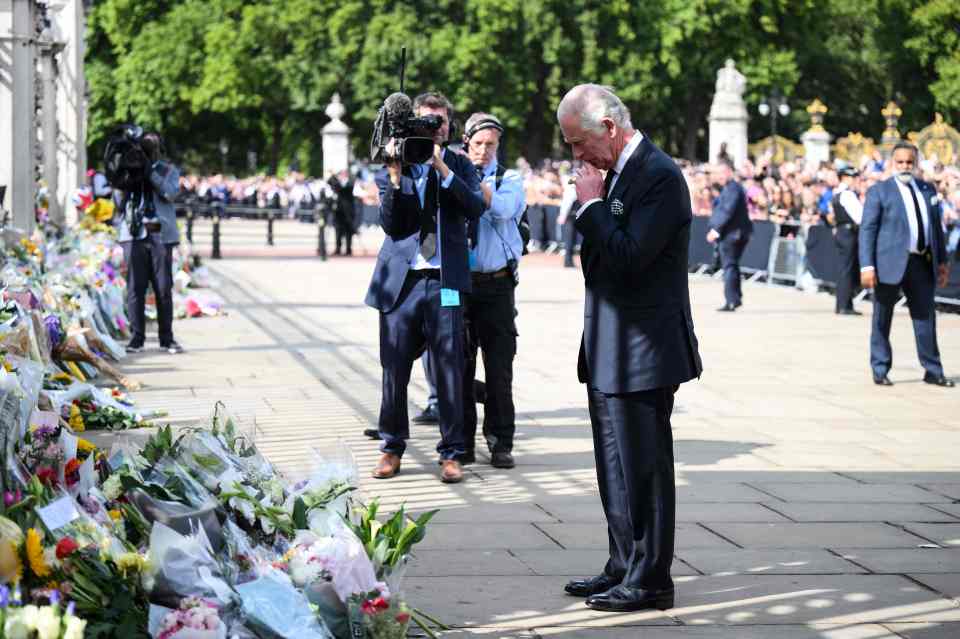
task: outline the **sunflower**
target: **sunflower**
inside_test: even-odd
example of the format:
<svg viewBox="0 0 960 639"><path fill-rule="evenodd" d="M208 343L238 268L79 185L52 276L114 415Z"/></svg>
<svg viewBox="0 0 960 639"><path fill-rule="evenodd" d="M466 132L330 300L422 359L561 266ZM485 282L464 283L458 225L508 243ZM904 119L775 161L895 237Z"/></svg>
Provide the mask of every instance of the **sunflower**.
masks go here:
<svg viewBox="0 0 960 639"><path fill-rule="evenodd" d="M51 572L44 559L44 550L40 535L36 529L31 528L27 530L26 543L26 552L29 564L32 571L36 576L42 578L48 576Z"/></svg>
<svg viewBox="0 0 960 639"><path fill-rule="evenodd" d="M85 431L85 424L80 410L78 406L74 404L71 404L69 418L69 426L75 433Z"/></svg>

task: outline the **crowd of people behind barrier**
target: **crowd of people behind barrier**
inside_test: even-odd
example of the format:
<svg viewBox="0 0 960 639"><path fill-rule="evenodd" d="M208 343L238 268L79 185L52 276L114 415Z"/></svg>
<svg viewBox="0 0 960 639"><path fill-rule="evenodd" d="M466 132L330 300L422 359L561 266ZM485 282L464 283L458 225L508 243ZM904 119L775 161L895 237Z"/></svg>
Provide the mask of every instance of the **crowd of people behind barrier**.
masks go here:
<svg viewBox="0 0 960 639"><path fill-rule="evenodd" d="M772 163L766 157L747 161L737 168L737 177L746 191L749 214L752 220L768 220L781 225L781 236L792 236L801 227L828 223L832 198L838 183L838 163L822 163L817 170L806 170L801 162ZM334 210L338 190L330 187L337 175L324 180L293 171L282 177L261 174L242 178L220 175L202 176L191 174L181 177L181 203L206 205L227 210L273 210L287 216L311 221ZM535 167L521 157L515 165L524 175L531 235L530 250L563 253L566 219L573 203L564 197L568 179L576 167L570 160L545 160ZM938 188L943 203L949 248L952 252L960 242L960 167L943 165L933 157L920 162L921 177ZM354 229L377 224L378 194L371 167L363 163L354 163L350 169L355 207ZM709 164L678 161L688 182L694 216L709 216L720 189L710 182ZM857 168L862 176L855 190L862 200L870 186L890 175L890 168L878 151L872 158L865 158Z"/></svg>

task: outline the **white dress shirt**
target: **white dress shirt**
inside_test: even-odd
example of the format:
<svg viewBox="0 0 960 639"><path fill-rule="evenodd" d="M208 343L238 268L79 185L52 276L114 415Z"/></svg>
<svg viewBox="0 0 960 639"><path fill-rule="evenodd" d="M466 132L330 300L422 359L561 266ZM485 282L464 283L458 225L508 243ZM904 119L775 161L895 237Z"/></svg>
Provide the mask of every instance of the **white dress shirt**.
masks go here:
<svg viewBox="0 0 960 639"><path fill-rule="evenodd" d="M643 140L643 134L637 130L622 151L615 166L611 169L614 173L607 195L613 192L617 181L625 166L636 149ZM598 201L603 201L603 198L595 198L583 203L576 213L577 219L589 206Z"/></svg>
<svg viewBox="0 0 960 639"><path fill-rule="evenodd" d="M839 197L839 203L856 225L860 225L862 220L863 206L860 200L854 192L845 184L841 184L838 188L840 192Z"/></svg>
<svg viewBox="0 0 960 639"><path fill-rule="evenodd" d="M896 183L905 207L910 233L910 253L918 253L918 245L919 235L917 223L917 217L915 213L913 200L907 186L897 180ZM919 188L915 180L911 179L910 184L914 189L920 209L923 226L922 232L924 233L925 240L925 246L929 248L930 244L929 221L929 215L923 192Z"/></svg>

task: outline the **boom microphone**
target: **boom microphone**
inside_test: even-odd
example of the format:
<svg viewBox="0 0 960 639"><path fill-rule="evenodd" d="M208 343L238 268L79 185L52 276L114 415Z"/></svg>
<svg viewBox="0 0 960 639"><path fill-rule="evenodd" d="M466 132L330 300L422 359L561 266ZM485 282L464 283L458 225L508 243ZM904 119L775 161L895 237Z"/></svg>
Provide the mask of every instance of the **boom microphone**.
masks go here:
<svg viewBox="0 0 960 639"><path fill-rule="evenodd" d="M405 93L399 92L395 92L386 98L383 104L383 109L385 110L388 121L395 122L399 122L405 120L413 115L413 107L411 99Z"/></svg>

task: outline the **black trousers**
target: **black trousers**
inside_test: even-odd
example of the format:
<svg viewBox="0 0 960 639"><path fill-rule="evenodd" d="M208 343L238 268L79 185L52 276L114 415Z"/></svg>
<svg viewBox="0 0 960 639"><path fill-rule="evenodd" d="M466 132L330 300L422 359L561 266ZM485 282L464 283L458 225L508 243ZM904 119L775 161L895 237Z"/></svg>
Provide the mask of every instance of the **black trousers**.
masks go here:
<svg viewBox="0 0 960 639"><path fill-rule="evenodd" d="M342 224L338 222L335 225L335 254L338 255L345 252L346 255L352 255L352 238L354 234L352 225L348 224Z"/></svg>
<svg viewBox="0 0 960 639"><path fill-rule="evenodd" d="M670 422L676 386L620 395L607 395L593 388L588 389L589 409L593 433L598 482L602 504L607 519L609 542L609 559L603 571L608 575L622 580L623 585L646 589L660 589L672 587L670 572L674 551L676 506L672 431Z"/></svg>
<svg viewBox="0 0 960 639"><path fill-rule="evenodd" d="M719 252L724 275L724 293L726 304L736 306L742 305L740 262L741 257L749 240L749 235L743 235L739 230L719 239Z"/></svg>
<svg viewBox="0 0 960 639"><path fill-rule="evenodd" d="M837 226L834 238L839 258L838 278L836 288L836 311L853 310L853 296L859 284L860 276L860 271L858 255L858 231L850 225Z"/></svg>
<svg viewBox="0 0 960 639"><path fill-rule="evenodd" d="M464 437L467 450L474 450L478 418L475 401L474 388L478 349L484 359L486 398L484 406L483 434L490 452L511 452L515 430L515 408L512 395L513 363L517 347L517 332L515 326L515 310L514 279L509 275L481 282L475 280L466 308L467 353L464 377Z"/></svg>
<svg viewBox="0 0 960 639"><path fill-rule="evenodd" d="M380 313L380 356L383 374L382 383L382 399L378 425L381 438L381 451L403 456L409 434L407 389L414 361L418 359L425 348L429 351L437 388L441 439L436 448L442 459L452 459L464 454L463 387L464 353L464 306L441 306L440 279L420 278L412 269L408 274L396 306L390 313Z"/></svg>
<svg viewBox="0 0 960 639"><path fill-rule="evenodd" d="M568 214L568 216L563 227L563 236L565 249L564 258L564 266L570 267L574 266L573 256L577 248L582 243L582 237L575 227L576 218L572 209Z"/></svg>
<svg viewBox="0 0 960 639"><path fill-rule="evenodd" d="M892 351L889 338L893 315L901 287L905 295L913 325L919 361L928 374L938 377L944 376L936 337L935 276L931 262L921 255L911 254L900 286L879 283L875 286L873 297L874 304L870 345L870 364L874 375L880 377L887 374L892 364Z"/></svg>
<svg viewBox="0 0 960 639"><path fill-rule="evenodd" d="M150 233L144 240L121 242L128 269L127 282L127 310L131 328L133 342L142 344L145 339L145 300L148 283L152 288L155 294L158 319L159 344L165 347L174 341L172 329L173 313L172 288L173 287L172 254L174 244L163 244L160 233Z"/></svg>

